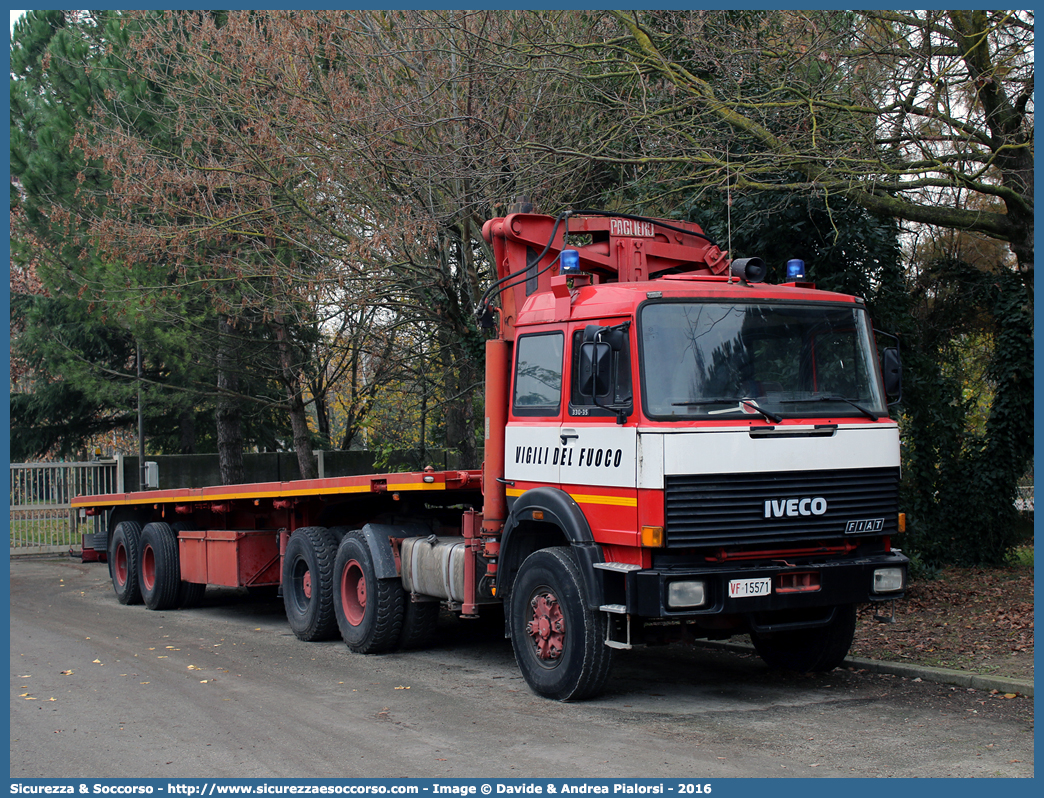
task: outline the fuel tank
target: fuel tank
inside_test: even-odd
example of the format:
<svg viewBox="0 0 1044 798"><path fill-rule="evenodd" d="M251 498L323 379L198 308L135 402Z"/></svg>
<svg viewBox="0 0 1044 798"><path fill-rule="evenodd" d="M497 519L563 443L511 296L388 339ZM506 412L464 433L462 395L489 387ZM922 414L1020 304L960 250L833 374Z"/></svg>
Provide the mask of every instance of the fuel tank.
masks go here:
<svg viewBox="0 0 1044 798"><path fill-rule="evenodd" d="M461 602L465 601L465 559L467 555L465 537L432 536L405 538L400 548L402 582L405 588L413 593Z"/></svg>

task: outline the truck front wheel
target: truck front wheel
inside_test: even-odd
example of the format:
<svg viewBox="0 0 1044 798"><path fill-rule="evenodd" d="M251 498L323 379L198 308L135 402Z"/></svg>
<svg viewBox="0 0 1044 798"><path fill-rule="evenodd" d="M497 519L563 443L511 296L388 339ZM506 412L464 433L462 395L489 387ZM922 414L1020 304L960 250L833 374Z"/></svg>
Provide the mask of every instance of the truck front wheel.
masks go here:
<svg viewBox="0 0 1044 798"><path fill-rule="evenodd" d="M141 527L136 521L124 521L116 525L111 538L108 556L112 581L115 593L119 602L126 605L141 603L142 599L139 578L139 566Z"/></svg>
<svg viewBox="0 0 1044 798"><path fill-rule="evenodd" d="M345 534L338 548L334 567L335 579L335 613L341 636L348 648L357 653L367 654L385 652L397 646L402 628L404 611L404 592L400 583L394 579L378 579L372 554L366 539L360 531L352 531Z"/></svg>
<svg viewBox="0 0 1044 798"><path fill-rule="evenodd" d="M604 644L606 627L604 615L586 605L581 574L575 558L569 547L543 549L533 553L522 564L511 592L511 636L516 660L524 678L532 690L541 696L564 701L594 697L603 690L610 672L612 650Z"/></svg>
<svg viewBox="0 0 1044 798"><path fill-rule="evenodd" d="M854 637L856 622L856 605L842 605L834 608L833 616L828 624L819 628L763 633L751 630L751 639L758 654L769 667L802 672L824 672L832 670L840 665L847 655Z"/></svg>
<svg viewBox="0 0 1044 798"><path fill-rule="evenodd" d="M168 523L154 522L146 525L141 534L140 572L141 576L141 592L145 605L151 610L165 610L178 606L181 580L177 535Z"/></svg>
<svg viewBox="0 0 1044 798"><path fill-rule="evenodd" d="M336 629L333 606L333 572L336 549L335 538L323 527L303 527L296 530L288 541L283 561L282 580L284 604L289 624L295 635L301 640L308 641L326 640L332 637Z"/></svg>

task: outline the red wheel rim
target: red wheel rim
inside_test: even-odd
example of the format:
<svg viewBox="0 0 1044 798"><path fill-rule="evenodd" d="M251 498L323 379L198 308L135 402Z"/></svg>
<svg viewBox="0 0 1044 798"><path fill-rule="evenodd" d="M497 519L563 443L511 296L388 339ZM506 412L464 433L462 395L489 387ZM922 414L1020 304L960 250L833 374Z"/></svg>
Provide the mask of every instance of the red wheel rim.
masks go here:
<svg viewBox="0 0 1044 798"><path fill-rule="evenodd" d="M341 603L346 619L350 625L357 626L362 623L365 614L367 597L365 577L360 564L355 560L350 560L345 566L342 572L340 592L341 596Z"/></svg>
<svg viewBox="0 0 1044 798"><path fill-rule="evenodd" d="M310 600L312 595L312 587L310 570L306 570L302 577L302 588L303 594L306 600Z"/></svg>
<svg viewBox="0 0 1044 798"><path fill-rule="evenodd" d="M114 571L117 583L121 586L126 584L128 576L127 552L125 546L120 542L116 547L114 559Z"/></svg>
<svg viewBox="0 0 1044 798"><path fill-rule="evenodd" d="M151 545L144 548L142 555L142 582L146 590L151 590L155 584L156 580L156 571L155 554Z"/></svg>
<svg viewBox="0 0 1044 798"><path fill-rule="evenodd" d="M542 660L556 660L561 657L565 643L565 620L558 600L552 592L545 590L534 595L530 603L533 611L532 618L527 625L527 630L535 649L538 658Z"/></svg>

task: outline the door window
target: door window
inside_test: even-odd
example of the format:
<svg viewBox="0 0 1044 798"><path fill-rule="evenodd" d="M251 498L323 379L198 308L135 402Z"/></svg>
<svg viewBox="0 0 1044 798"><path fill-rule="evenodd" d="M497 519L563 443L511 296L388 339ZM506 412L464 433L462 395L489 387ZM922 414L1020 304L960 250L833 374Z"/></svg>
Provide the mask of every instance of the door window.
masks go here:
<svg viewBox="0 0 1044 798"><path fill-rule="evenodd" d="M518 416L558 416L561 402L564 338L561 332L520 336L515 343L517 352L513 400L513 413Z"/></svg>

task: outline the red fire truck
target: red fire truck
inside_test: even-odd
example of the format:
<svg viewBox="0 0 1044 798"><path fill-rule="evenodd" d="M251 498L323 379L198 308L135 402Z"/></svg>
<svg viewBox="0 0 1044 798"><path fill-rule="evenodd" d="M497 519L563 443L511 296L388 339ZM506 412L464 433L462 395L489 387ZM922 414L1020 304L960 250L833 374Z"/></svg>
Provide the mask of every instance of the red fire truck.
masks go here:
<svg viewBox="0 0 1044 798"><path fill-rule="evenodd" d="M763 284L764 265L757 257L731 261L695 224L587 211L550 216L519 212L485 223L499 278L481 300L484 324L495 330L486 347L484 461L482 470L401 473L80 497L73 503L107 530L107 558L118 601L160 610L197 604L206 586L280 586L290 628L304 641L341 637L352 652L369 653L421 646L433 639L442 608L473 618L499 604L521 673L536 694L562 700L596 696L606 685L614 651L642 644L749 634L759 655L771 666L807 671L832 669L842 662L852 642L857 604L895 600L904 594L907 560L891 543L904 524L898 505L900 435L887 410L901 379L897 348L878 349L862 299L814 289L793 261L786 284Z"/></svg>

